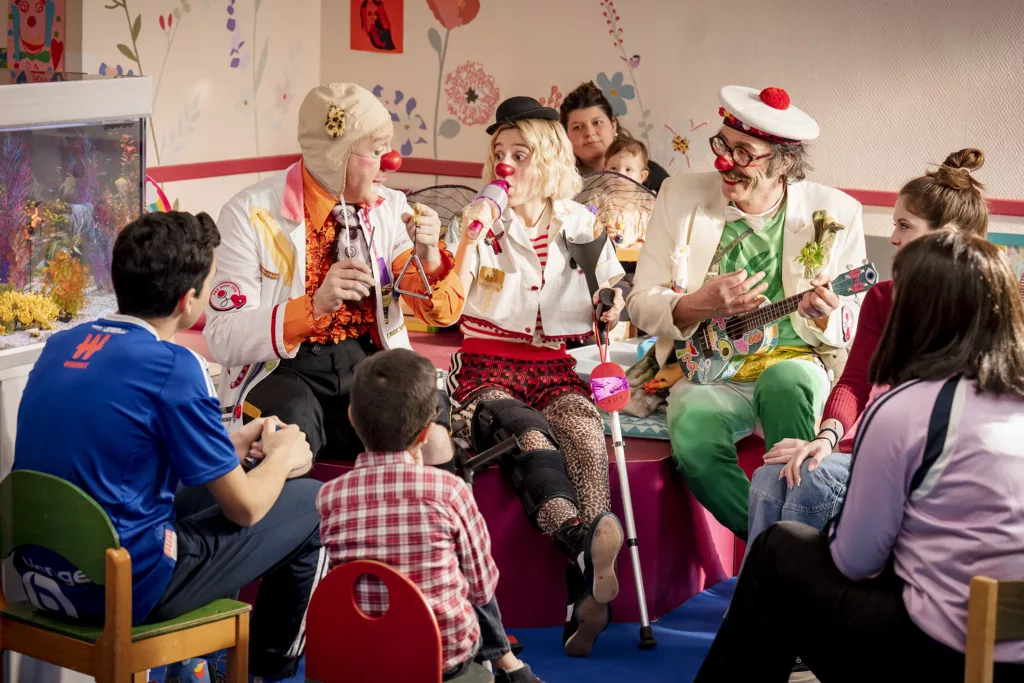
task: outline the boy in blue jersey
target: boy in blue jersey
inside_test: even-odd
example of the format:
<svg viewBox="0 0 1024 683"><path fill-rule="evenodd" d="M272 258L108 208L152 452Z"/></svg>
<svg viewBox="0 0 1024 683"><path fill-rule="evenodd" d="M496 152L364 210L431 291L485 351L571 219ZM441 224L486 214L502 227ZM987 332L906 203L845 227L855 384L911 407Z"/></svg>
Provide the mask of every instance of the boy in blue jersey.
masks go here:
<svg viewBox="0 0 1024 683"><path fill-rule="evenodd" d="M125 227L114 244L111 275L120 312L51 336L28 378L19 410L14 469L46 472L70 481L92 496L109 516L133 563L133 623L170 619L219 598L231 596L249 582L262 578L250 635L250 672L264 678L293 676L304 647L304 618L309 597L326 568L315 501L320 483L310 479L291 479L310 470L312 456L304 433L273 418L255 420L229 435L221 423L220 407L204 360L192 351L169 341L176 332L190 328L204 310L216 270L214 252L221 238L209 215L174 212L147 214ZM56 610L83 620L103 620L105 593L62 558L36 546L15 553L15 563L29 598L38 608ZM252 453L260 462L248 472L239 464Z"/></svg>

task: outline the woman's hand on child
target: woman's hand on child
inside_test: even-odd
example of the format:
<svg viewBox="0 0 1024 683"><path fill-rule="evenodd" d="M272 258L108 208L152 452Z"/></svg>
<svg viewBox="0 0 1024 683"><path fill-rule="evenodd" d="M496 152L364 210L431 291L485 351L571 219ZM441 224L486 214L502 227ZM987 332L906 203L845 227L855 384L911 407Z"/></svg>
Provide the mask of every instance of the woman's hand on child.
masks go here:
<svg viewBox="0 0 1024 683"><path fill-rule="evenodd" d="M369 266L363 261L353 258L346 258L333 264L312 299L313 314L315 318L337 311L344 301L360 301L369 295L375 285Z"/></svg>
<svg viewBox="0 0 1024 683"><path fill-rule="evenodd" d="M800 472L802 464L806 459L811 458L815 461L809 465L809 471L816 469L824 458L828 457L832 451L831 443L823 439L816 439L810 442L799 439L783 439L774 446L764 457L765 464L782 464L783 468L779 476L780 480L785 478L790 489L801 484Z"/></svg>

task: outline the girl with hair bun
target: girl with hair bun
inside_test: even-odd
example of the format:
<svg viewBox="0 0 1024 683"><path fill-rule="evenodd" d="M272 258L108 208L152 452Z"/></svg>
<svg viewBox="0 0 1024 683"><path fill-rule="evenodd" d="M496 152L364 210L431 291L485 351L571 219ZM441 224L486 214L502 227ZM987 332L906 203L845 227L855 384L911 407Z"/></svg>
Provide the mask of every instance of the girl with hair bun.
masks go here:
<svg viewBox="0 0 1024 683"><path fill-rule="evenodd" d="M758 534L775 522L786 520L799 521L820 529L834 516L845 498L856 428L870 400L889 387L872 385L868 376L869 363L878 348L893 302L893 280L877 283L865 296L856 333L843 374L827 400L817 437L810 442L797 439L783 439L764 456L765 464L753 473L749 501L748 542L752 543ZM913 240L941 229L952 230L986 237L988 224L988 208L982 193L985 186L972 175L985 163L982 150L967 148L950 154L938 168L908 182L900 190L893 214L893 231L890 241L898 253Z"/></svg>

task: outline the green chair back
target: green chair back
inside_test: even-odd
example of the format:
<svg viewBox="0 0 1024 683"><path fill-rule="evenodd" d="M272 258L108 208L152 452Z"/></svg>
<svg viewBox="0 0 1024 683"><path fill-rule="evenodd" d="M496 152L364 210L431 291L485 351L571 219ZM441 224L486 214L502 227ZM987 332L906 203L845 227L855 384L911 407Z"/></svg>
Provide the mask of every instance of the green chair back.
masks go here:
<svg viewBox="0 0 1024 683"><path fill-rule="evenodd" d="M118 536L107 515L97 502L77 486L55 476L33 471L21 470L10 473L0 484L0 559L6 558L17 548L30 545L40 546L58 554L78 568L95 584L105 585L105 554L107 549L120 547Z"/></svg>

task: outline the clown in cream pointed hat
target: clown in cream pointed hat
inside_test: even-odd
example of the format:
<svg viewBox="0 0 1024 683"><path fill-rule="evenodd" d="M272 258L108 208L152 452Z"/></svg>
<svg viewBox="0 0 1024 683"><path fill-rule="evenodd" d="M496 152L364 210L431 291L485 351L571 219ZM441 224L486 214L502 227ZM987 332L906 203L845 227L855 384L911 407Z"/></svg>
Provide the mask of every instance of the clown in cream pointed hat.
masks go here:
<svg viewBox="0 0 1024 683"><path fill-rule="evenodd" d="M780 88L769 87L759 91L753 88L732 85L724 87L720 92L721 107L719 112L723 117L725 124L741 132L779 144L795 144L814 139L819 135L819 126L811 116L791 104L789 93Z"/></svg>

